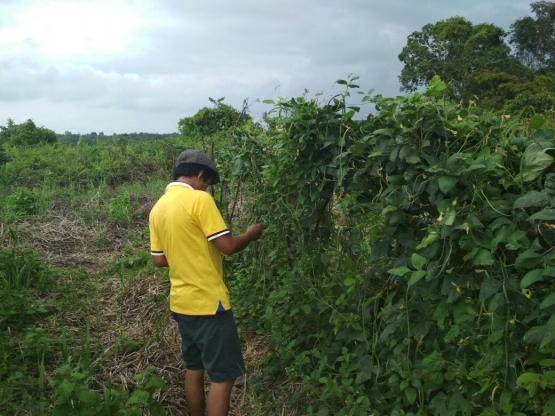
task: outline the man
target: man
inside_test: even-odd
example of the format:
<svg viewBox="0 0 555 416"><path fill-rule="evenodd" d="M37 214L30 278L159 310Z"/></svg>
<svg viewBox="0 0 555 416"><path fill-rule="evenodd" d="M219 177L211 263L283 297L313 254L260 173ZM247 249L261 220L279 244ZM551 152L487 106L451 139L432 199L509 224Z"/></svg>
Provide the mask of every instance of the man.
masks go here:
<svg viewBox="0 0 555 416"><path fill-rule="evenodd" d="M152 209L149 219L151 250L153 261L157 267L168 267L171 284L170 308L181 332L183 357L186 363L185 384L185 393L191 416L205 415L210 416L223 416L228 414L231 392L235 379L244 373L245 369L236 326L231 309L228 290L224 282L221 254L230 255L242 250L250 243L259 239L262 233L261 224L251 225L244 234L235 236L229 231L210 194L206 192L209 185L220 182L219 173L212 160L205 154L197 150L185 150L178 158L173 171L173 182L168 185L165 193ZM204 375L205 369L211 381L210 391L206 400L204 392Z"/></svg>

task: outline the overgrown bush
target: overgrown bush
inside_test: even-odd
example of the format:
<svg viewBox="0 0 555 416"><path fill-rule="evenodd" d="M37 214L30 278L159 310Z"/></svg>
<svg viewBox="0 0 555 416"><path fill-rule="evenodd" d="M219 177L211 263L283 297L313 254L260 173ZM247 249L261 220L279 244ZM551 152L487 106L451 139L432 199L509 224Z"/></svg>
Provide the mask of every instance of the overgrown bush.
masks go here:
<svg viewBox="0 0 555 416"><path fill-rule="evenodd" d="M6 222L15 222L26 218L33 215L37 215L45 211L47 207L47 202L42 194L36 190L33 190L23 187L17 189L14 193L6 197L2 209L2 214Z"/></svg>
<svg viewBox="0 0 555 416"><path fill-rule="evenodd" d="M258 160L251 172L262 173L245 188L245 210L253 221L262 221L266 226L264 241L231 264L231 287L241 288L238 301L245 314L252 304L255 322L271 336L276 355L267 365L269 375L284 369L291 379L302 384L304 394L321 403L306 410L308 414L364 415L369 414L422 415L473 414L550 415L555 409L555 288L552 277L555 260L552 248L555 241L554 132L546 128L540 115L527 122L514 116L493 116L441 99L446 85L435 78L426 92L391 99L362 94L361 101L374 103L377 113L356 121L360 106L346 104L356 86L353 79L338 82L346 86L346 92L324 104L302 97L275 103L276 121L267 136L245 147L239 138L234 149L239 166Z"/></svg>

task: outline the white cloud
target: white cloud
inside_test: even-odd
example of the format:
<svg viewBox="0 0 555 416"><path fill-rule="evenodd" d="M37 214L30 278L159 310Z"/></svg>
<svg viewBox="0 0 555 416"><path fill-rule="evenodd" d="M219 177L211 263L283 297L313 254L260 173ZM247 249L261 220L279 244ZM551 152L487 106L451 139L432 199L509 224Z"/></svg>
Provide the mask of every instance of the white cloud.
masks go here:
<svg viewBox="0 0 555 416"><path fill-rule="evenodd" d="M135 11L131 6L121 1L101 0L86 2L71 1L37 2L29 7L19 9L17 13L13 13L13 19L8 27L0 28L0 51L4 55L20 55L35 56L49 60L80 58L95 59L129 51L133 44L137 32L146 25L147 19Z"/></svg>
<svg viewBox="0 0 555 416"><path fill-rule="evenodd" d="M0 0L0 125L10 116L19 122L29 118L54 130L121 132L143 131L174 132L179 118L192 115L200 108L209 104L207 97L226 97L227 103L240 107L244 98L253 100L301 95L306 87L313 94L320 91L327 95L339 92L333 82L349 73L358 73L364 91L376 86L376 93L395 95L399 92L398 76L402 67L397 57L411 32L418 30L424 25L460 14L477 23L490 21L508 30L511 22L529 11L527 0L464 0L454 3L443 0L423 0L416 2L405 0L351 0L340 2L329 0L282 0L278 2L255 0L22 0L12 1ZM252 107L256 115L269 108L257 104Z"/></svg>

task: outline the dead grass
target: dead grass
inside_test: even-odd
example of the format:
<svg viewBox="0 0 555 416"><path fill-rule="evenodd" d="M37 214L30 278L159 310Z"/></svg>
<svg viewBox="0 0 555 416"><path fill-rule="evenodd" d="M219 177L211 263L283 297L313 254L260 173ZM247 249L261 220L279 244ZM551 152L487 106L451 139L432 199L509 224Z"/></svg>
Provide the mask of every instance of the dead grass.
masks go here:
<svg viewBox="0 0 555 416"><path fill-rule="evenodd" d="M71 267L84 266L97 268L109 264L121 250L126 239L127 231L119 227L111 227L99 222L93 225L89 225L80 217L70 212L64 211L59 212L49 211L39 223L34 219L30 219L19 225L19 243L41 251L48 262L60 267Z"/></svg>

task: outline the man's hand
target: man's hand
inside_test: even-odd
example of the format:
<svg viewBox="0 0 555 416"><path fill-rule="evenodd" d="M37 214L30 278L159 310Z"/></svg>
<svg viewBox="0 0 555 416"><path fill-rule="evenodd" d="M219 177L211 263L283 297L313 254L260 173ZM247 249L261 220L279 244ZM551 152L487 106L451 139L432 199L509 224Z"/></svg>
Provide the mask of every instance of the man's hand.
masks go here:
<svg viewBox="0 0 555 416"><path fill-rule="evenodd" d="M230 234L226 234L211 241L224 255L231 255L242 250L252 242L258 240L262 234L262 227L259 223L248 227L247 231L243 235L234 236Z"/></svg>
<svg viewBox="0 0 555 416"><path fill-rule="evenodd" d="M255 224L250 226L249 226L246 232L246 234L250 236L252 242L257 240L261 237L262 233L262 228L261 224Z"/></svg>

